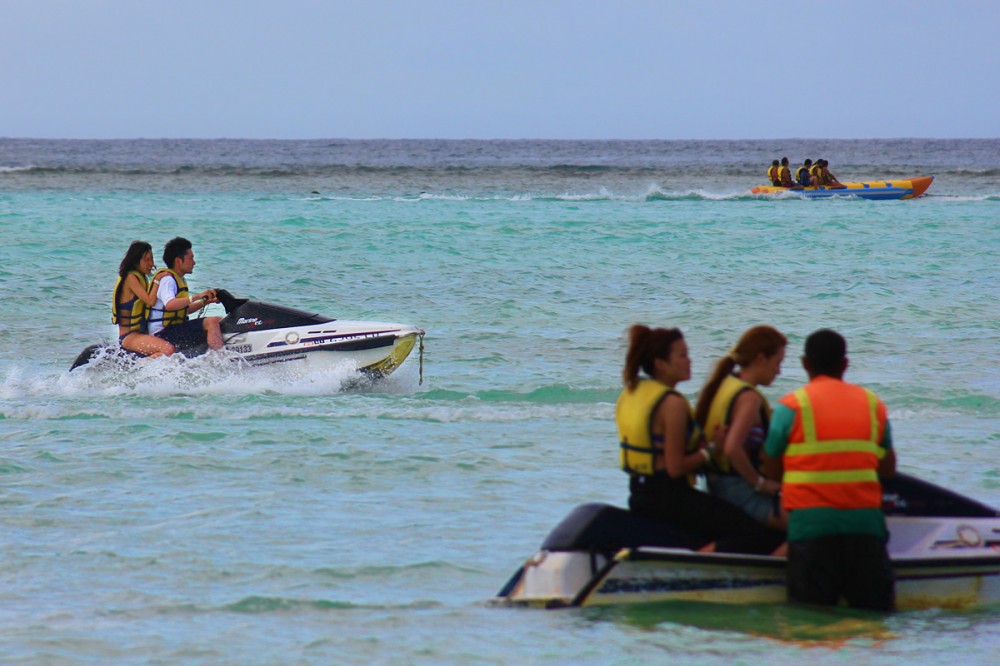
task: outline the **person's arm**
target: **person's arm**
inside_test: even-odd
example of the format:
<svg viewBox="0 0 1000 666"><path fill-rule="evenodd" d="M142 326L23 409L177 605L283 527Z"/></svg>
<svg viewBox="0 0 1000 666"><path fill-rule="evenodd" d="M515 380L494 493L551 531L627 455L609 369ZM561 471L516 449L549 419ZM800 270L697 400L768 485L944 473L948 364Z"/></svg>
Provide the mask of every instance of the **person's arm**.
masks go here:
<svg viewBox="0 0 1000 666"><path fill-rule="evenodd" d="M784 404L777 404L771 416L767 436L762 453L762 467L765 478L780 482L783 476L783 455L787 447L792 425L794 424L795 412Z"/></svg>
<svg viewBox="0 0 1000 666"><path fill-rule="evenodd" d="M744 445L761 407L761 398L755 391L745 390L736 397L733 407L731 424L725 440L724 450L732 468L742 477L745 482L759 492L772 495L780 491L780 483L761 476L750 460Z"/></svg>
<svg viewBox="0 0 1000 666"><path fill-rule="evenodd" d="M159 299L163 302L165 311L175 311L180 310L188 306L188 297L181 298L177 297L177 284L173 276L167 274L159 278L160 282L158 286L159 290ZM154 284L158 279L154 279Z"/></svg>
<svg viewBox="0 0 1000 666"><path fill-rule="evenodd" d="M147 292L140 281L138 276L130 272L126 279L126 295L130 292L142 301L146 306L151 307L155 304L158 287L158 283L150 283L150 291Z"/></svg>
<svg viewBox="0 0 1000 666"><path fill-rule="evenodd" d="M191 303L188 307L189 313L197 311L209 303L217 302L217 298L214 290L210 289L191 297Z"/></svg>
<svg viewBox="0 0 1000 666"><path fill-rule="evenodd" d="M704 448L689 454L685 453L687 442L687 424L689 416L689 406L683 398L677 395L669 395L658 408L656 417L664 433L664 461L666 469L670 477L677 479L694 472L706 464L709 457L703 453Z"/></svg>
<svg viewBox="0 0 1000 666"><path fill-rule="evenodd" d="M880 459L877 470L878 474L881 478L890 478L895 475L896 469L896 456L892 444L891 429L889 421L887 419L881 443L880 444L885 451L885 455Z"/></svg>

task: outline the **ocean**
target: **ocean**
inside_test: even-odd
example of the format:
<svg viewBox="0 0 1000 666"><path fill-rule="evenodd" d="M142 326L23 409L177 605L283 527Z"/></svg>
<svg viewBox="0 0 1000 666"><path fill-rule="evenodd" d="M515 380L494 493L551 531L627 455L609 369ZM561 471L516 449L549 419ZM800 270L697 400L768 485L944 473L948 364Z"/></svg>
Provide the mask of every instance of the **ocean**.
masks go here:
<svg viewBox="0 0 1000 666"><path fill-rule="evenodd" d="M627 477L618 469L613 404L619 390L627 327L637 322L682 328L693 355L693 380L678 387L693 400L715 361L753 324L774 324L791 339L782 374L764 393L773 401L806 380L797 360L805 336L821 326L841 330L849 342L849 379L873 388L888 405L901 470L1000 507L1000 371L1000 140L657 141L63 140L0 139L0 511L0 663L11 664L716 664L928 663L960 656L965 664L995 663L1000 610L906 612L884 617L834 610L682 604L625 609L527 610L494 607L487 602L570 509L582 502L627 503ZM197 265L189 283L338 317L409 323L426 330L422 384L416 354L381 384L356 386L348 375L246 369L219 359L157 359L133 371L111 375L67 370L84 346L116 336L108 312L118 264L134 238L160 248L176 234L193 241ZM794 163L825 156L840 181L935 175L929 194L911 202L752 197L771 160L785 155Z"/></svg>

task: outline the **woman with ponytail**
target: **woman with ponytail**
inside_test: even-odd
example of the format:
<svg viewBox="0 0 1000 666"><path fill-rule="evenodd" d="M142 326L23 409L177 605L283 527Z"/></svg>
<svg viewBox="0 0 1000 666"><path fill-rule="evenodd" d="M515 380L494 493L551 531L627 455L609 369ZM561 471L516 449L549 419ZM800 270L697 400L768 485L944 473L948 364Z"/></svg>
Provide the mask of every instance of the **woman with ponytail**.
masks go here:
<svg viewBox="0 0 1000 666"><path fill-rule="evenodd" d="M707 474L708 486L712 494L733 504L758 521L772 528L785 530L788 515L781 509L778 494L781 488L780 483L765 479L760 472L760 452L766 438L771 409L758 386L769 386L780 373L780 367L785 355L786 337L772 326L755 326L744 333L730 353L719 360L712 375L701 391L695 412L697 422L703 424L707 433L724 433L724 444L714 453L711 471Z"/></svg>
<svg viewBox="0 0 1000 666"><path fill-rule="evenodd" d="M783 533L766 528L732 505L693 488L693 476L707 464L711 455L687 399L674 388L677 384L690 378L691 366L686 343L680 330L635 325L630 329L628 350L623 375L624 388L616 404L616 418L619 434L621 467L630 475L630 509L638 514L669 523L702 539L707 545L700 550L765 554L772 553L784 541Z"/></svg>

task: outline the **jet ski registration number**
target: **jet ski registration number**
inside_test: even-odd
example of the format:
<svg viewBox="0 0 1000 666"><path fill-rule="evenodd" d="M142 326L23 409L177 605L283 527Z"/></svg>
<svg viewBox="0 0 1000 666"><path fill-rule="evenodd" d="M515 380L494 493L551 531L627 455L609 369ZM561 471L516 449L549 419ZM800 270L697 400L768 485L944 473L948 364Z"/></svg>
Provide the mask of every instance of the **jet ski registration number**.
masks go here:
<svg viewBox="0 0 1000 666"><path fill-rule="evenodd" d="M229 345L225 348L230 351L243 354L250 353L252 350L252 344L239 344L237 345Z"/></svg>

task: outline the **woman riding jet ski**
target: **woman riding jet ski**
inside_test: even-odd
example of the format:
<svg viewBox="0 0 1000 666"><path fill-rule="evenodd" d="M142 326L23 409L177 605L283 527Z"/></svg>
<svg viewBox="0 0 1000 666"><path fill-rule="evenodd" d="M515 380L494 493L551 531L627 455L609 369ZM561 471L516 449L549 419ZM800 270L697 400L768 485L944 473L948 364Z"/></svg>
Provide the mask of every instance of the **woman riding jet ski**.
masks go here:
<svg viewBox="0 0 1000 666"><path fill-rule="evenodd" d="M223 339L223 349L252 365L268 365L277 363L300 362L332 368L351 364L360 372L376 378L388 375L403 363L419 340L422 368L423 330L406 324L339 320L280 305L234 297L227 290L219 289L214 292L227 313L219 323ZM105 343L88 346L76 359L69 370L87 365L102 350L114 352L119 349L116 345ZM206 342L189 346L178 346L176 350L189 358L209 351ZM124 349L119 357L143 356Z"/></svg>

